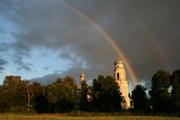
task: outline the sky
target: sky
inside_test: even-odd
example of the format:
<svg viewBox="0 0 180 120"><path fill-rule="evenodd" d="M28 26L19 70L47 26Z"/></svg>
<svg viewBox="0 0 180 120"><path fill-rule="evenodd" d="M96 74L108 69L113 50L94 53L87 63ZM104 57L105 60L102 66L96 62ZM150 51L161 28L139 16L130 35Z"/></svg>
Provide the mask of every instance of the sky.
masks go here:
<svg viewBox="0 0 180 120"><path fill-rule="evenodd" d="M126 57L137 75L139 81L148 87L152 76L157 70L162 69L171 73L175 70L180 68L180 56L179 52L180 38L180 0L137 0L135 1L129 0L50 0L0 0L0 83L1 85L6 75L20 75L23 79L40 81L43 83L50 83L58 77L63 77L68 75L72 76L77 80L79 80L79 75L82 70L89 81L95 78L99 75L113 75L114 65L114 61L119 57L112 46L104 39L106 39L98 29L87 21L83 16L79 15L77 11L82 13L99 26L111 36L113 41ZM127 77L130 82L131 78L127 70Z"/></svg>

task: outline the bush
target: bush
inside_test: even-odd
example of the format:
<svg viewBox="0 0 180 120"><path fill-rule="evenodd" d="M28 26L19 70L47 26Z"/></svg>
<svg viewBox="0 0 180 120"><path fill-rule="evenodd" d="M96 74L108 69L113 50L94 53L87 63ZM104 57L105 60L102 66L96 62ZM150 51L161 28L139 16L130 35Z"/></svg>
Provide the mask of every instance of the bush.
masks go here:
<svg viewBox="0 0 180 120"><path fill-rule="evenodd" d="M16 107L11 107L10 111L12 112L19 113L27 113L27 107L23 106L14 106Z"/></svg>

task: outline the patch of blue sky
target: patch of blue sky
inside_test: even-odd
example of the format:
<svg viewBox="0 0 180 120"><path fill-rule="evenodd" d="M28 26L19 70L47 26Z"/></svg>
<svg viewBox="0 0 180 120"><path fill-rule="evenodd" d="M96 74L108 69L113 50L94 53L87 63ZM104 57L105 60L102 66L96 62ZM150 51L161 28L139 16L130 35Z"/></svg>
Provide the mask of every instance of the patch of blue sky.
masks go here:
<svg viewBox="0 0 180 120"><path fill-rule="evenodd" d="M82 64L82 68L84 68L85 69L91 67L86 63L88 62L83 61Z"/></svg>
<svg viewBox="0 0 180 120"><path fill-rule="evenodd" d="M23 58L23 62L30 67L31 67L32 70L30 71L26 71L22 69L21 70L17 70L18 66L15 64L11 62L8 63L5 68L7 68L1 73L0 74L0 83L2 84L3 81L5 76L8 75L19 75L23 78L21 79L26 79L28 80L34 78L40 77L46 75L50 73L54 73L58 71L58 73L60 73L67 70L71 67L70 64L71 63L69 60L60 58L57 54L57 53L47 49L43 48L36 48L31 51L31 57L25 57ZM8 59L12 59L10 55L9 57L10 53L9 55L4 55L4 58L8 60Z"/></svg>
<svg viewBox="0 0 180 120"><path fill-rule="evenodd" d="M17 72L15 71L17 71L13 64L12 63L8 63L7 66L6 64L4 68L6 68L0 72L0 84L2 84L4 80L5 76L10 75L21 75Z"/></svg>
<svg viewBox="0 0 180 120"><path fill-rule="evenodd" d="M4 17L0 15L0 43L9 43L15 41L15 40L12 34L15 33L19 32L18 31L18 30L13 23Z"/></svg>
<svg viewBox="0 0 180 120"><path fill-rule="evenodd" d="M0 30L7 31L11 32L9 31L13 32L17 32L18 30L13 22L4 17L5 16L0 15Z"/></svg>
<svg viewBox="0 0 180 120"><path fill-rule="evenodd" d="M7 32L2 32L4 33L0 33L0 43L11 43L15 41L16 41L11 33Z"/></svg>
<svg viewBox="0 0 180 120"><path fill-rule="evenodd" d="M26 63L30 63L32 66L31 65L32 71L31 70L30 74L24 74L26 77L27 78L29 79L37 77L47 75L45 74L53 73L59 71L57 72L62 72L68 70L70 68L69 63L70 65L70 61L63 59L58 57L57 53L52 51L52 50L47 49L43 48L36 48L31 51L31 58L24 58L24 60Z"/></svg>

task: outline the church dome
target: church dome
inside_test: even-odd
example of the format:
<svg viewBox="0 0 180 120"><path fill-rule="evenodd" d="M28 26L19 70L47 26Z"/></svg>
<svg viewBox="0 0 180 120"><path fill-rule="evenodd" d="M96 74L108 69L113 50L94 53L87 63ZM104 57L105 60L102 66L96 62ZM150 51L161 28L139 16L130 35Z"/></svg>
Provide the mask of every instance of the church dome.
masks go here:
<svg viewBox="0 0 180 120"><path fill-rule="evenodd" d="M80 79L81 83L83 81L85 81L85 76L84 72L81 72L80 75Z"/></svg>
<svg viewBox="0 0 180 120"><path fill-rule="evenodd" d="M85 76L84 72L81 72L80 75L80 77L85 77Z"/></svg>
<svg viewBox="0 0 180 120"><path fill-rule="evenodd" d="M117 59L114 63L115 65L119 64L123 64L123 62L119 59Z"/></svg>

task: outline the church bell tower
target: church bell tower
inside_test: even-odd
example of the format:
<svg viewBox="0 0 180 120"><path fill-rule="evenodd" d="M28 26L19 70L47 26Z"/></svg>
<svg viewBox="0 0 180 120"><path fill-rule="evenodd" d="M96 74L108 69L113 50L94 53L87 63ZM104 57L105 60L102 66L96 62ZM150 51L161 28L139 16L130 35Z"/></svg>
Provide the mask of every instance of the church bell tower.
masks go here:
<svg viewBox="0 0 180 120"><path fill-rule="evenodd" d="M128 95L128 82L126 78L126 74L124 66L122 61L118 60L116 60L114 64L115 65L114 74L115 81L118 83L119 88L122 98L123 98L121 103L122 109L126 109L125 110L130 108L130 99Z"/></svg>

